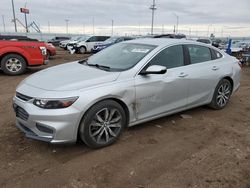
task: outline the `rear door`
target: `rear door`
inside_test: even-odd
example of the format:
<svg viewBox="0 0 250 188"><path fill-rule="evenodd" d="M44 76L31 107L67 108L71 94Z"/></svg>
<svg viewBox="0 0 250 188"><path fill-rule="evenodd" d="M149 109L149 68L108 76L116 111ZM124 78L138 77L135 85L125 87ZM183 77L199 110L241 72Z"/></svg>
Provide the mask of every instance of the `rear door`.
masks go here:
<svg viewBox="0 0 250 188"><path fill-rule="evenodd" d="M189 61L190 65L186 66L186 71L188 75L188 80L189 84L188 91L188 105L189 107L202 105L210 102L212 98L214 91L215 88L219 81L221 76L220 71L220 65L218 64L218 60L215 60L211 49L208 47L197 45L189 44L191 45L186 45L184 46L187 53L189 57Z"/></svg>

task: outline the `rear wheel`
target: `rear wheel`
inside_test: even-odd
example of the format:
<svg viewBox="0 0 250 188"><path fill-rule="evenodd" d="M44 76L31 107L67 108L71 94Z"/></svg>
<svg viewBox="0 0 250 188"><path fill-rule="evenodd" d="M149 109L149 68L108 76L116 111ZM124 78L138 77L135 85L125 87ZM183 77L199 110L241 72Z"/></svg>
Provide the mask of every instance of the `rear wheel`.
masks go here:
<svg viewBox="0 0 250 188"><path fill-rule="evenodd" d="M222 79L218 84L215 90L213 98L209 106L212 108L217 109L223 109L227 104L231 96L232 92L232 85L229 80L225 79Z"/></svg>
<svg viewBox="0 0 250 188"><path fill-rule="evenodd" d="M116 102L111 100L107 100L98 103L92 107L91 108L86 114L83 119L81 124L79 130L80 137L85 144L92 148L99 148L104 147L110 145L116 141L121 134L126 124L126 116L124 111L122 107Z"/></svg>
<svg viewBox="0 0 250 188"><path fill-rule="evenodd" d="M19 55L15 54L9 54L5 56L4 56L1 62L1 68L4 72L5 73L9 75L18 75L23 74L26 70L27 67L25 59Z"/></svg>

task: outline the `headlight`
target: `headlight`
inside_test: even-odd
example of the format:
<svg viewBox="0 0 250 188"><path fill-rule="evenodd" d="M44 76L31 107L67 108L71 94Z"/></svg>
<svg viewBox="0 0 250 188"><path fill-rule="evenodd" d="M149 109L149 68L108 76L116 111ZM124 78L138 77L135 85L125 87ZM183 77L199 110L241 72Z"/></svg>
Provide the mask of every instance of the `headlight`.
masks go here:
<svg viewBox="0 0 250 188"><path fill-rule="evenodd" d="M70 97L72 98L58 99L35 99L33 103L35 105L41 108L48 109L57 109L66 108L72 105L78 98L79 97Z"/></svg>

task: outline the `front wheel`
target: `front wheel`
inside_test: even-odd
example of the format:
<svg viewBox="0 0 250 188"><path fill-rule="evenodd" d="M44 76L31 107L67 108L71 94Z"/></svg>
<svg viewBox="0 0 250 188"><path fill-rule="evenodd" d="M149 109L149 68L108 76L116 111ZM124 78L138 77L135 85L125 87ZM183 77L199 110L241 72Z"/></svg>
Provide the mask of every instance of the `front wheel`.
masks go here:
<svg viewBox="0 0 250 188"><path fill-rule="evenodd" d="M225 79L222 79L218 84L214 92L214 95L212 100L210 104L208 105L212 108L219 110L219 109L223 109L227 104L228 103L232 93L232 85L229 80Z"/></svg>
<svg viewBox="0 0 250 188"><path fill-rule="evenodd" d="M1 68L4 72L5 73L9 75L18 75L23 74L26 70L27 67L25 59L21 56L16 54L8 54L2 58L1 64Z"/></svg>
<svg viewBox="0 0 250 188"><path fill-rule="evenodd" d="M83 46L79 48L79 53L84 54L86 53L86 48Z"/></svg>
<svg viewBox="0 0 250 188"><path fill-rule="evenodd" d="M106 100L98 103L92 107L90 109L86 114L83 119L80 125L79 132L81 140L88 146L92 148L99 148L104 147L110 145L116 141L118 139L122 132L126 124L126 116L124 111L120 104L114 101L110 100Z"/></svg>

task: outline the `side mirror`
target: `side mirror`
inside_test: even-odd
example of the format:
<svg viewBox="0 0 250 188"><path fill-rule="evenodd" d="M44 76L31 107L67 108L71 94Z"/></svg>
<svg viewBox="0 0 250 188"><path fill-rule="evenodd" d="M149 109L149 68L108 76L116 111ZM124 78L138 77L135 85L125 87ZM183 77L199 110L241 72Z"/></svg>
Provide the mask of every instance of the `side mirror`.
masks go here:
<svg viewBox="0 0 250 188"><path fill-rule="evenodd" d="M151 65L153 66L149 66L146 70L142 70L140 73L140 75L156 74L165 74L167 72L167 68L163 66L157 65Z"/></svg>

